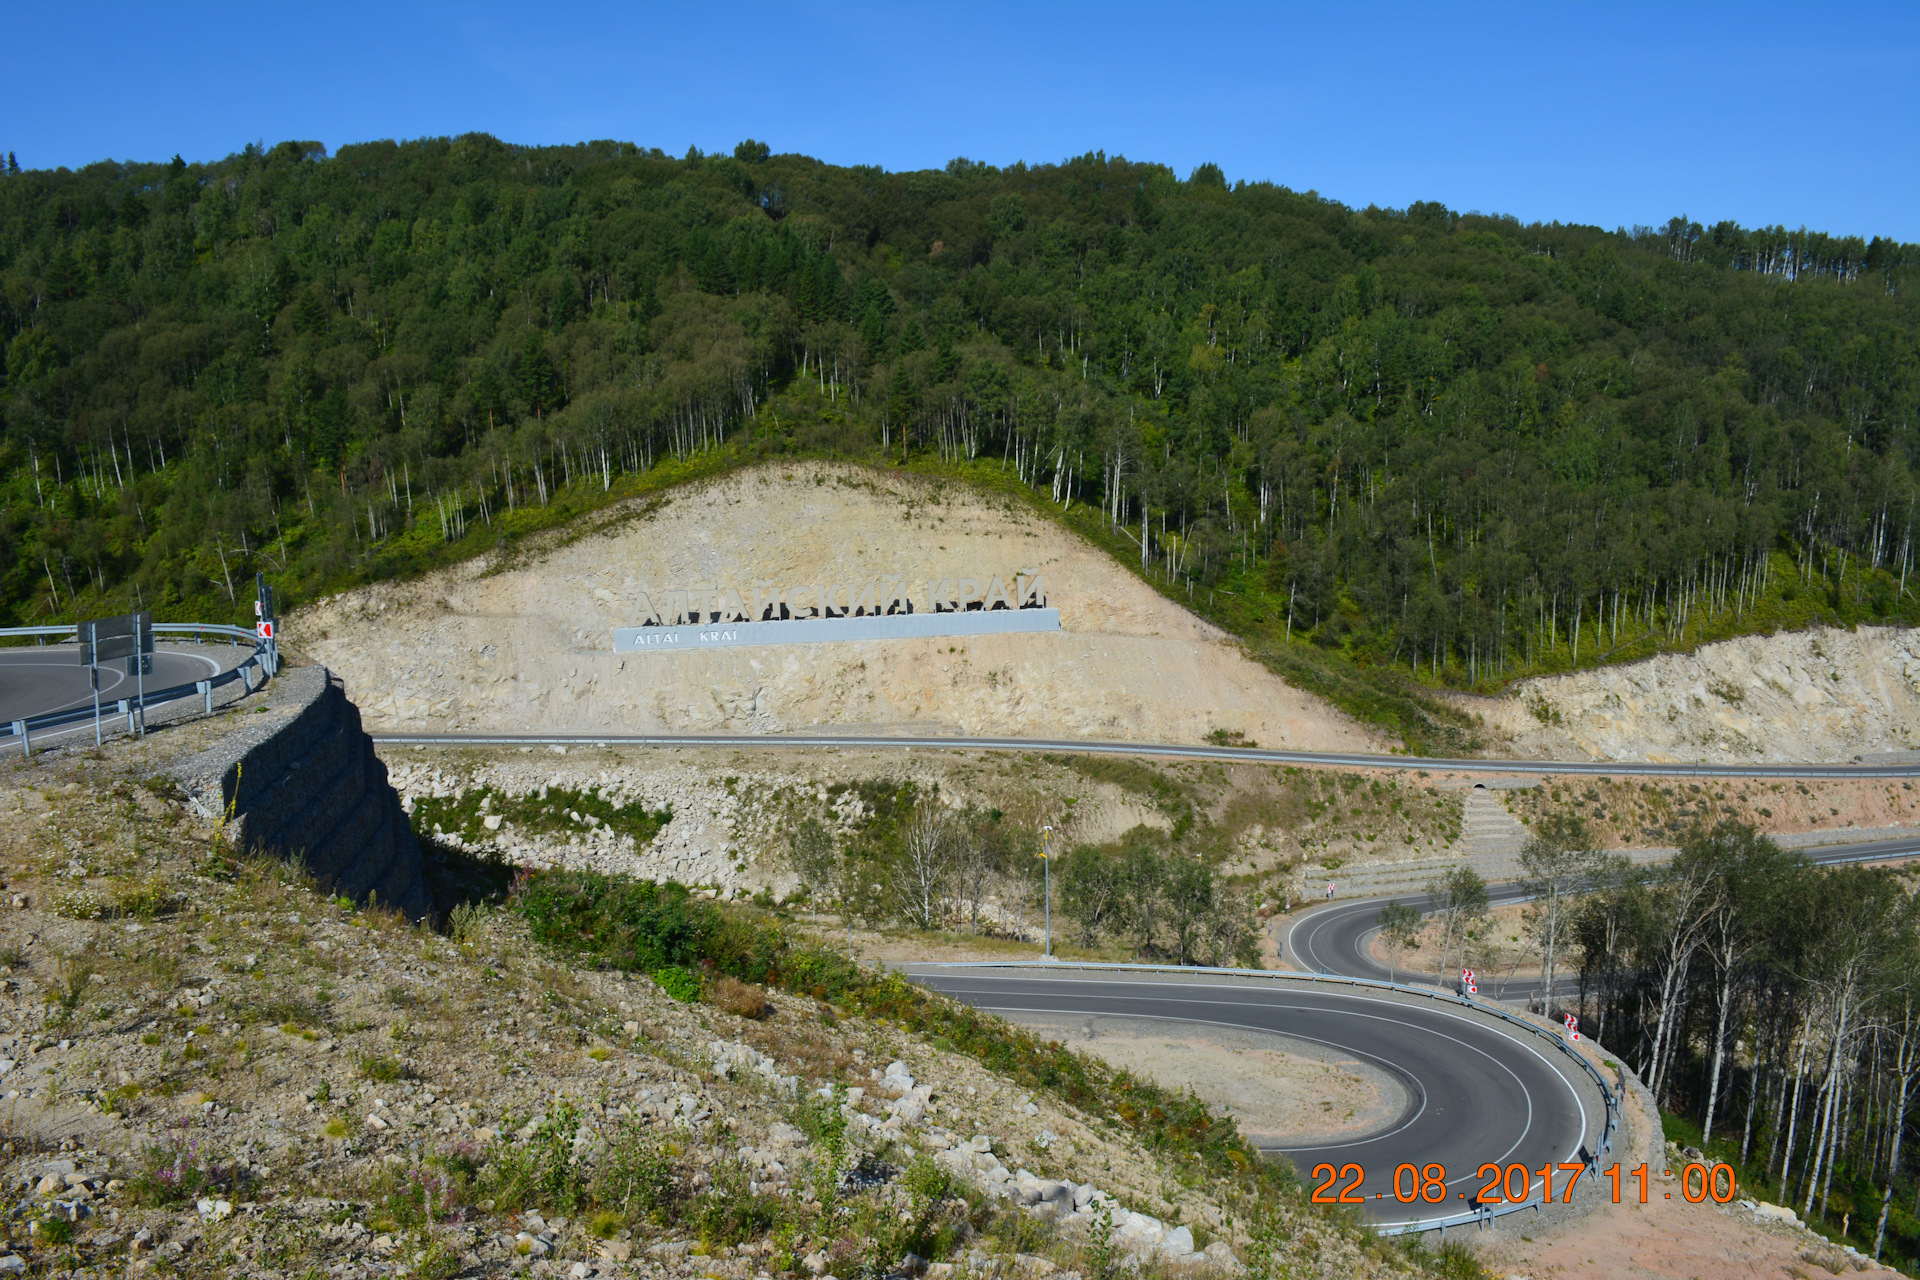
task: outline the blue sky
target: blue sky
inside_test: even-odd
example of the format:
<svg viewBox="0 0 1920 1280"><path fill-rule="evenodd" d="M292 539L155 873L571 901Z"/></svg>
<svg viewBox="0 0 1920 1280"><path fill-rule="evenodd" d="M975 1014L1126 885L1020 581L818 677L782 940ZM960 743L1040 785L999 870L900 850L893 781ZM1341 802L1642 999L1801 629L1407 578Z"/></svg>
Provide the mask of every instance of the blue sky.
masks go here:
<svg viewBox="0 0 1920 1280"><path fill-rule="evenodd" d="M930 168L960 154L997 164L1053 161L1092 150L1167 163L1181 174L1210 159L1234 179L1266 179L1361 206L1437 199L1455 208L1615 227L1685 215L1920 240L1920 2L1879 4L997 4L625 4L31 5L10 10L8 83L0 139L27 167L76 166L100 159L215 159L254 141L346 142L482 131L522 144L615 138L672 151L726 149L747 136L836 162Z"/></svg>

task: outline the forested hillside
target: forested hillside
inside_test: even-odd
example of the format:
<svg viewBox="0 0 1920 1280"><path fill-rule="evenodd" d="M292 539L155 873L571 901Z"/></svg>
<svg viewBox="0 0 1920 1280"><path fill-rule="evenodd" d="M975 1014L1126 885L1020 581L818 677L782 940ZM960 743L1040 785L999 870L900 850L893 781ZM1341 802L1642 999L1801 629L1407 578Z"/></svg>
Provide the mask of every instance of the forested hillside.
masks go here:
<svg viewBox="0 0 1920 1280"><path fill-rule="evenodd" d="M608 500L758 456L827 452L1024 484L1180 595L1269 647L1434 683L1479 686L1759 627L1920 615L1911 575L1920 366L1920 246L1683 220L1628 232L1458 214L1436 204L1358 210L1276 186L1092 155L1055 165L900 173L836 167L744 142L730 155L672 157L619 142L529 149L478 136L341 148L291 142L206 164L111 164L0 177L0 325L4 338L0 613L16 625L143 604L172 616L244 615L244 575L264 569L289 600L469 554Z"/></svg>

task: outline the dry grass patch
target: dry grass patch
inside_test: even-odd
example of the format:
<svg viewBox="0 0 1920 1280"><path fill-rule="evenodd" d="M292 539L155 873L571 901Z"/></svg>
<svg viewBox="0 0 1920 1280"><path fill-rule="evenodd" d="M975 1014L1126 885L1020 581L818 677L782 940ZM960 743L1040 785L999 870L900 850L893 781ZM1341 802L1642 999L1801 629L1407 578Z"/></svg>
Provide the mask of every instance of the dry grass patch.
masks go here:
<svg viewBox="0 0 1920 1280"><path fill-rule="evenodd" d="M708 981L705 996L707 1002L725 1012L744 1018L756 1020L764 1019L773 1011L765 987L726 976L721 976Z"/></svg>

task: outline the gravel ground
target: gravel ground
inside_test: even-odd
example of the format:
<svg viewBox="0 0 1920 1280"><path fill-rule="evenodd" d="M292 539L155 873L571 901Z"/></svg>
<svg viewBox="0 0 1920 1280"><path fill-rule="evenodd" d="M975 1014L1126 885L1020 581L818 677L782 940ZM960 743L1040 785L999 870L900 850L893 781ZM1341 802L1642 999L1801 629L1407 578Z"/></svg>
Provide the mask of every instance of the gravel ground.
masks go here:
<svg viewBox="0 0 1920 1280"><path fill-rule="evenodd" d="M156 774L168 761L166 734L81 755L41 755L0 771L0 1178L0 1269L51 1275L433 1276L511 1274L756 1277L842 1275L901 1259L873 1256L898 1214L932 1214L958 1236L935 1272L1071 1276L1086 1269L1092 1212L1107 1206L1121 1252L1148 1272L1231 1271L1244 1220L1213 1183L1142 1148L1123 1130L895 1029L777 992L764 1020L670 999L648 979L570 967L532 944L513 913L467 913L451 936L321 898L284 865L235 860ZM669 1171L673 1212L533 1211L541 1196L497 1191L487 1172L534 1159L559 1132L563 1166L600 1176L621 1153L653 1153ZM1296 1275L1401 1274L1407 1260L1316 1214L1287 1209L1277 1249ZM701 1234L699 1211L732 1203L773 1205L770 1225ZM947 1169L958 1181L929 1203L914 1199L918 1168ZM848 1149L839 1155L804 1121L838 1113ZM198 750L217 725L175 733L174 750ZM825 1085L842 1091L823 1108L807 1101Z"/></svg>

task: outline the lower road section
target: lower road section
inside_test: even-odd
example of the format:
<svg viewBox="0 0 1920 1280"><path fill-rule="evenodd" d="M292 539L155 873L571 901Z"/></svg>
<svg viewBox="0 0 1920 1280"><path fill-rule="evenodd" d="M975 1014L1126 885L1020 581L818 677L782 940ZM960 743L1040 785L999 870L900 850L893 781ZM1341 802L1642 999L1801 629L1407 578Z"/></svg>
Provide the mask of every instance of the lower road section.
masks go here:
<svg viewBox="0 0 1920 1280"><path fill-rule="evenodd" d="M915 980L977 1007L993 1011L1108 1016L1207 1024L1270 1033L1317 1045L1373 1063L1401 1086L1406 1100L1397 1116L1374 1132L1328 1145L1274 1148L1315 1184L1324 1182L1384 1227L1468 1212L1487 1165L1553 1166L1563 1183L1574 1174L1558 1170L1597 1154L1606 1120L1606 1102L1599 1086L1556 1044L1452 1000L1296 979L1109 972L1042 966L1017 969L905 966Z"/></svg>
<svg viewBox="0 0 1920 1280"><path fill-rule="evenodd" d="M1426 894L1414 893L1334 902L1306 913L1293 921L1279 937L1285 956L1311 972L1374 980L1420 983L1437 982L1450 987L1457 974L1413 973L1404 968L1392 972L1370 954L1382 907L1395 900L1426 914L1435 908ZM1854 864L1920 857L1920 835L1907 838L1805 848L1799 851L1810 861L1822 865ZM1525 1001L1538 995L1539 981L1524 979L1502 985L1496 975L1488 974L1480 977L1481 996L1501 1000ZM1494 907L1528 900L1528 890L1509 884L1490 886L1489 897ZM1560 992L1577 989L1577 981L1569 979L1555 983Z"/></svg>

